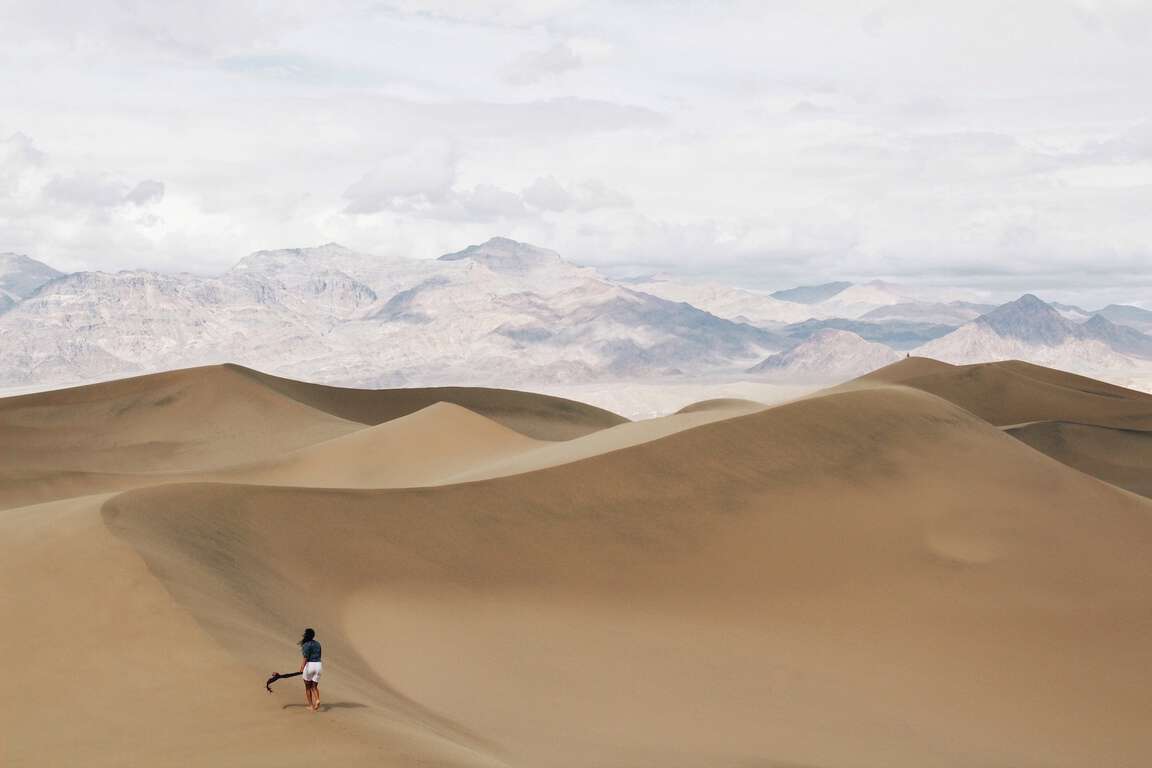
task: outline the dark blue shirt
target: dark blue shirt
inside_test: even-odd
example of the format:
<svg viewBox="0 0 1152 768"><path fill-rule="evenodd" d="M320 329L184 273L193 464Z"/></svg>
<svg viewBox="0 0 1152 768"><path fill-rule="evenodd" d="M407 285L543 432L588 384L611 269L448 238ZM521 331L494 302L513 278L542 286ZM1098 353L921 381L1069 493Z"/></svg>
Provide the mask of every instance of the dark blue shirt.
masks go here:
<svg viewBox="0 0 1152 768"><path fill-rule="evenodd" d="M304 658L307 662L321 662L321 646L319 642L315 640L309 640L301 645L301 651Z"/></svg>

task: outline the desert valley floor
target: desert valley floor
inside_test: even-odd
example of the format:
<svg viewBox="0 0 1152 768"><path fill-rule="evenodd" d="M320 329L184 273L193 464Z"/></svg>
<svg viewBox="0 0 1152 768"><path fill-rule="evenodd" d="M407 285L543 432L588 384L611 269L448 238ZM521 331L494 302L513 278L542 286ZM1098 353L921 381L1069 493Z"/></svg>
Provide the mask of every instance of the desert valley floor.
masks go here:
<svg viewBox="0 0 1152 768"><path fill-rule="evenodd" d="M1152 396L1018 361L959 367L912 357L846 384L773 407L740 400L705 401L663 418L633 422L592 406L531 393L478 389L347 390L276 378L233 365L198 368L0 400L0 606L6 645L0 713L0 762L7 766L338 765L725 768L1023 768L1152 766ZM297 639L303 626L315 626L325 652L322 712L306 711L297 679L263 690L269 673L298 669Z"/></svg>

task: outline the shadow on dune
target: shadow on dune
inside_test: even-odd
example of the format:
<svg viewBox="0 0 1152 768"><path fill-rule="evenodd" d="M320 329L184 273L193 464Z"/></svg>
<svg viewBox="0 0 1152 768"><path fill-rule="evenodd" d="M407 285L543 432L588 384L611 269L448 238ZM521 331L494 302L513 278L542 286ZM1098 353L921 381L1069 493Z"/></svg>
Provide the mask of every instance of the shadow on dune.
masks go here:
<svg viewBox="0 0 1152 768"><path fill-rule="evenodd" d="M322 703L319 710L323 712L335 709L359 709L366 708L370 705L354 702L336 702L332 703ZM296 703L294 704L286 704L281 707L285 710L300 708L300 709L307 708L305 704Z"/></svg>

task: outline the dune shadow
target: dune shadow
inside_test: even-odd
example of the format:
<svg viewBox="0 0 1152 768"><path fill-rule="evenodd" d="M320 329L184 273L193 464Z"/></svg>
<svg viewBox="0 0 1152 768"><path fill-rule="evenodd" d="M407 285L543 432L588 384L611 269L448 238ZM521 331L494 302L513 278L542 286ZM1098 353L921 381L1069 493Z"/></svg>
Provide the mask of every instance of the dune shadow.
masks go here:
<svg viewBox="0 0 1152 768"><path fill-rule="evenodd" d="M350 709L365 708L369 705L355 702L336 702L332 703L322 703L320 707L321 712L327 711L333 709ZM307 705L300 703L282 705L282 709L299 708L306 708Z"/></svg>

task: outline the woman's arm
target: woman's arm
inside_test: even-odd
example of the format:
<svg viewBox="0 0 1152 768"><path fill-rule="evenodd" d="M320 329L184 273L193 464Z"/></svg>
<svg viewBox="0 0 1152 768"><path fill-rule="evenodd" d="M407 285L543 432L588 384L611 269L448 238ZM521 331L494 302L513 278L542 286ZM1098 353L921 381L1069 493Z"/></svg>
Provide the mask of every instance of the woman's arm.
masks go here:
<svg viewBox="0 0 1152 768"><path fill-rule="evenodd" d="M305 667L307 662L307 657L303 656L300 666L299 673L303 673Z"/></svg>

